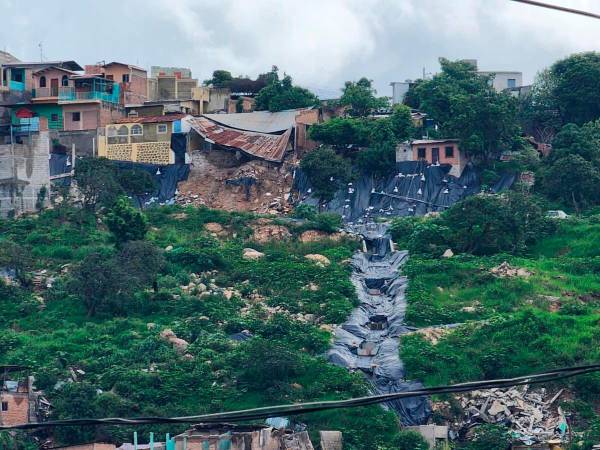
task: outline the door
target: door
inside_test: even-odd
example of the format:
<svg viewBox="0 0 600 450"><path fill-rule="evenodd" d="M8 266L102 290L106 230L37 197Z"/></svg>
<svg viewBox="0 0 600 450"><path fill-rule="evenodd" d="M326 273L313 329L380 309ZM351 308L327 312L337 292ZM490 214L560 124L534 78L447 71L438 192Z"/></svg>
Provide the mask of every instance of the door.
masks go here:
<svg viewBox="0 0 600 450"><path fill-rule="evenodd" d="M432 164L435 164L439 162L440 155L439 148L432 148Z"/></svg>
<svg viewBox="0 0 600 450"><path fill-rule="evenodd" d="M58 96L59 84L59 79L57 78L52 78L51 81L50 87L51 89L50 96L54 96L52 97Z"/></svg>

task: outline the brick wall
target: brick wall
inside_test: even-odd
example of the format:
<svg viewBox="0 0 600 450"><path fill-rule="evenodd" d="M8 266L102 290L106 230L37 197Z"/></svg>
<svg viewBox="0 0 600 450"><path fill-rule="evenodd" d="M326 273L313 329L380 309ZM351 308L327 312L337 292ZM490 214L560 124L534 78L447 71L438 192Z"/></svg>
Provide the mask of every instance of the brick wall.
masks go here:
<svg viewBox="0 0 600 450"><path fill-rule="evenodd" d="M8 404L8 411L2 411L0 407L0 425L13 425L27 423L29 417L28 413L29 409L28 393L2 393L0 402Z"/></svg>

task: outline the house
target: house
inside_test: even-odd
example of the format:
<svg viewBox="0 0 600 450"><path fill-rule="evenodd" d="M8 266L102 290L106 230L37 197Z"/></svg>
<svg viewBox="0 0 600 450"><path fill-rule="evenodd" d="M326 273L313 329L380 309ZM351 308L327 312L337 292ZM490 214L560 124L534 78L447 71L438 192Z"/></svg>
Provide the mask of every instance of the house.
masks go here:
<svg viewBox="0 0 600 450"><path fill-rule="evenodd" d="M198 86L198 80L192 78L191 70L187 68L163 67L151 66L151 78L148 79L148 101L171 100L187 100L192 99L192 89Z"/></svg>
<svg viewBox="0 0 600 450"><path fill-rule="evenodd" d="M513 90L522 86L523 84L523 76L522 72L514 71L478 71L479 74L494 77L491 81L492 86L497 92L501 92L507 90Z"/></svg>
<svg viewBox="0 0 600 450"><path fill-rule="evenodd" d="M170 115L133 117L122 118L100 129L98 140L98 156L113 160L164 165L186 162L187 140L184 130L186 126L182 124L183 114L168 114Z"/></svg>
<svg viewBox="0 0 600 450"><path fill-rule="evenodd" d="M90 443L86 444L82 444L63 446L57 447L53 447L47 450L115 450L116 448L115 444L101 443Z"/></svg>
<svg viewBox="0 0 600 450"><path fill-rule="evenodd" d="M16 425L30 423L37 423L44 420L49 413L51 405L47 401L40 393L35 391L33 385L33 377L29 377L19 380L13 380L9 378L10 374L22 372L27 370L25 366L11 365L0 366L0 375L2 375L2 379L0 379L0 425Z"/></svg>
<svg viewBox="0 0 600 450"><path fill-rule="evenodd" d="M231 114L232 113L245 113L249 112L254 111L256 101L253 97L237 94L232 94L227 101L227 112Z"/></svg>
<svg viewBox="0 0 600 450"><path fill-rule="evenodd" d="M464 153L460 149L459 140L453 139L427 140L416 140L409 142L402 143L396 147L396 162L407 161L423 161L429 164L446 164L451 166L449 173L454 176L459 177L467 163L468 159Z"/></svg>
<svg viewBox="0 0 600 450"><path fill-rule="evenodd" d="M401 104L403 103L406 96L409 90L415 83L411 80L407 80L403 82L391 82L390 85L392 88L392 105Z"/></svg>
<svg viewBox="0 0 600 450"><path fill-rule="evenodd" d="M244 450L248 449L259 450L315 450L306 431L296 432L280 429L250 425L246 426L240 425L227 427L207 424L208 425L199 425L181 434L174 437L175 445L175 450L218 450L222 449L235 450Z"/></svg>
<svg viewBox="0 0 600 450"><path fill-rule="evenodd" d="M257 111L246 113L216 114L204 114L203 117L224 126L239 130L257 133L280 135L284 134L288 130L292 130L291 137L291 147L300 155L304 152L316 148L317 143L309 139L308 131L312 125L322 122L321 113L319 109L311 108L302 108L281 111L277 112L261 111Z"/></svg>
<svg viewBox="0 0 600 450"><path fill-rule="evenodd" d="M140 67L130 64L118 62L112 62L106 63L102 62L95 65L85 65L85 73L89 75L100 75L109 80L116 81L121 84L121 94L120 105L140 104L148 100L148 82L147 71Z"/></svg>

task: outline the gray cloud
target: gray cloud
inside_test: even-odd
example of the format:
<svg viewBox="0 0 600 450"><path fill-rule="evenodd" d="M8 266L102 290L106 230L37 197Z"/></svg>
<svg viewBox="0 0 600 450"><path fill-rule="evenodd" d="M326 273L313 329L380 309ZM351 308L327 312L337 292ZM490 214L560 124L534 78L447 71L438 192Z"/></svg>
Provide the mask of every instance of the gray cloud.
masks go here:
<svg viewBox="0 0 600 450"><path fill-rule="evenodd" d="M481 68L488 70L522 70L526 81L531 81L536 72L569 53L596 49L600 38L600 21L501 0L305 0L298 2L274 0L106 0L102 3L80 2L46 2L31 0L25 9L21 0L0 0L3 22L0 32L0 46L22 59L38 60L41 41L45 59L75 59L83 65L103 60L117 60L142 65L178 65L191 67L196 77L206 79L215 68L225 68L236 74L256 75L267 70L274 64L293 76L298 83L329 93L339 90L345 80L366 76L374 80L381 95L389 94L389 81L420 77L423 67L428 73L438 70L437 57L477 58ZM597 0L547 0L559 4L600 12Z"/></svg>

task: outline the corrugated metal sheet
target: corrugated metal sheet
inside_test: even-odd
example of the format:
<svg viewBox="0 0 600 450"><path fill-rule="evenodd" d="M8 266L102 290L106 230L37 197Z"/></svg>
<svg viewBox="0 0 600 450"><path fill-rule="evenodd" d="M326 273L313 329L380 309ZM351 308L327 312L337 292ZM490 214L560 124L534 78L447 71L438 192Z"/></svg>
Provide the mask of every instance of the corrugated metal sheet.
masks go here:
<svg viewBox="0 0 600 450"><path fill-rule="evenodd" d="M287 147L292 132L292 128L287 129L282 135L274 135L233 129L229 127L223 126L205 117L189 117L185 120L189 121L191 127L204 138L219 145L232 148L237 149L252 156L273 162L281 162Z"/></svg>
<svg viewBox="0 0 600 450"><path fill-rule="evenodd" d="M295 119L298 114L305 109L294 109L277 112L259 111L244 113L218 114L205 114L204 117L223 125L241 130L250 131L261 133L277 133L285 131L295 126Z"/></svg>

